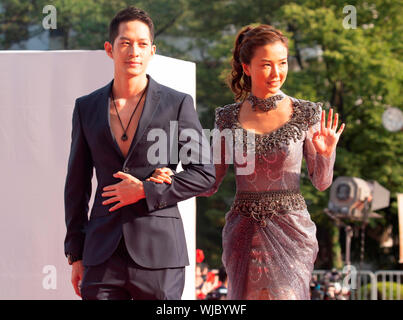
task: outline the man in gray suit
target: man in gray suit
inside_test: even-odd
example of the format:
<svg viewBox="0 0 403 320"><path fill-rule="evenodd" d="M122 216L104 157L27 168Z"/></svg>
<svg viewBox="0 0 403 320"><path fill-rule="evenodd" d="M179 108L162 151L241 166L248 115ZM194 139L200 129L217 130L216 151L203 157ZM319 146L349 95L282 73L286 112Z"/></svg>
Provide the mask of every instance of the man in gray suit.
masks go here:
<svg viewBox="0 0 403 320"><path fill-rule="evenodd" d="M119 12L110 23L110 42L105 42L105 50L114 62L114 78L108 85L76 100L73 116L72 139L65 188L65 215L67 230L65 241L65 253L72 268L72 283L76 293L84 299L180 299L184 288L184 268L189 264L183 225L176 203L197 195L209 189L215 181L215 171L212 161L202 161L207 155L192 155L192 160L182 159L185 153L179 151L186 145L192 144L191 151L206 150L206 141L190 96L159 84L146 74L146 68L156 49L153 44L154 28L151 18L142 10L130 7ZM159 162L150 161L149 147L156 143L148 140L148 134L154 129L161 129L167 136L166 154L159 154ZM88 220L88 204L90 197L93 168L95 168L98 184L92 209ZM173 122L177 125L178 137L187 130L197 134L190 135L190 141L175 140L170 126ZM178 155L184 170L171 177L160 171L162 167L176 170ZM156 173L167 183L156 183L151 176Z"/></svg>

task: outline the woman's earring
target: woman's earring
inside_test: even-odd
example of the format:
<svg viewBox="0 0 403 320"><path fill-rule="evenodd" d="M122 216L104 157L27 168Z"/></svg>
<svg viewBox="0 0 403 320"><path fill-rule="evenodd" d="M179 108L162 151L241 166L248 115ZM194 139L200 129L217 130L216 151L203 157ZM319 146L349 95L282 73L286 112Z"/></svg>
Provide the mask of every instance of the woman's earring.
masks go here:
<svg viewBox="0 0 403 320"><path fill-rule="evenodd" d="M250 74L248 68L246 64L242 64L243 73L245 74L245 75L250 77Z"/></svg>

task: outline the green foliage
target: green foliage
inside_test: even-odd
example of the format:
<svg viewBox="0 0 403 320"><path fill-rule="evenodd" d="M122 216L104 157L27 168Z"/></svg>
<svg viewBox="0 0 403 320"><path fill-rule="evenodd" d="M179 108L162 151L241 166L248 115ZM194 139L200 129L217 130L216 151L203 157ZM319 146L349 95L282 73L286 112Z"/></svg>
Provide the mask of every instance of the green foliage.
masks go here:
<svg viewBox="0 0 403 320"><path fill-rule="evenodd" d="M403 300L403 284L399 284L394 282L385 282L384 286L381 281L377 283L378 300ZM371 291L371 283L370 283L365 286L361 286L361 293L362 297L359 297L362 299L364 292L367 292L369 295ZM385 296L383 296L383 293L385 293ZM399 292L400 290L400 296L399 294L398 290ZM397 298L400 297L399 299Z"/></svg>
<svg viewBox="0 0 403 320"><path fill-rule="evenodd" d="M270 10L264 7L268 2L244 1L226 1L219 4L204 3L201 8L197 8L188 15L194 19L187 26L188 34L198 38L198 44L204 44L202 59L198 61L198 104L207 107L201 118L205 127L212 127L215 107L233 102L231 92L225 88L225 75L229 73L231 52L236 33L243 25L255 23L270 23L284 31L290 38L290 58L297 57L297 68L291 68L283 90L294 97L324 102L326 108L332 106L346 124L346 128L339 143L334 176L354 176L369 180L375 180L391 191L391 206L380 212L385 218L370 224L397 225L396 192L402 191L403 183L402 167L403 151L403 133L390 133L382 126L382 114L388 105L402 107L401 93L403 72L401 58L402 44L401 5L395 2L382 3L378 1L371 5L363 1L350 1L357 9L357 29L345 29L343 25L345 1L322 1L270 2ZM306 169L304 164L301 189L308 203L310 212L319 229L327 233L330 245L328 258L317 261L318 266L331 268L340 264L340 245L335 237L334 225L322 211L327 207L329 192L317 192L304 174ZM208 215L212 208L217 208L215 196L222 202L229 201L234 194L228 194L224 183L217 194L199 207L198 214ZM375 267L385 266L385 257L377 242L365 251L377 252L370 256ZM306 48L319 48L323 53L316 57L302 57ZM358 260L358 241L353 240L352 258ZM210 225L198 224L199 231L214 227ZM203 248L204 236L198 238L198 246ZM397 254L393 259L397 266ZM227 177L232 182L233 177Z"/></svg>
<svg viewBox="0 0 403 320"><path fill-rule="evenodd" d="M34 5L30 2L25 1L21 0L4 0L0 5L0 49L8 49L12 44L28 38L29 36L29 32L27 27L31 20L31 12L33 12Z"/></svg>
<svg viewBox="0 0 403 320"><path fill-rule="evenodd" d="M0 40L0 49L7 49L13 44L29 38L43 32L42 21L45 16L41 10L48 4L55 6L57 13L57 29L47 31L53 34L61 35L63 39L63 49L103 49L103 44L108 38L108 30L110 21L118 11L132 5L134 1L114 0L55 0L51 1L45 0L30 1L20 0L4 0L2 4L3 10L0 14L0 34L5 35ZM186 8L186 0L153 0L151 1L136 1L135 5L147 11L153 17L156 38L178 23Z"/></svg>
<svg viewBox="0 0 403 320"><path fill-rule="evenodd" d="M333 107L347 125L338 146L334 177L351 176L377 181L391 191L391 206L380 211L384 218L371 222L369 228L392 225L394 237L398 234L396 192L403 191L403 132L393 133L387 131L382 124L382 115L387 106L402 108L403 63L401 59L403 51L403 17L402 2L393 0L377 0L369 2L362 0L343 1L339 0L300 0L294 1L268 0L228 0L224 1L168 0L136 1L135 5L148 11L155 21L157 53L197 62L197 101L200 118L204 128L212 128L214 123L214 108L233 102L233 96L226 83L235 35L242 26L259 23L271 24L284 32L289 38L290 70L283 89L289 95L305 99L324 102L326 108ZM62 34L64 49L102 49L104 41L108 39L108 25L115 12L134 2L119 0L56 0L51 3L56 6L58 15L58 34ZM235 177L231 168L219 191L212 198L198 198L197 233L197 246L205 251L207 262L214 267L221 265L221 231L224 224L224 214L228 211L235 192ZM41 32L42 9L49 1L2 0L0 14L0 49L8 49L11 45ZM316 267L329 268L340 262L340 245L335 238L337 234L333 223L322 211L328 204L329 190L320 193L312 185L306 175L306 168L304 162L301 180L301 189L307 201L311 215L318 227L318 234L325 235L320 243L321 251L328 253L328 257L320 256ZM384 253L375 239L367 239L366 257L376 267L396 268L398 251L396 244L391 254ZM346 4L355 6L357 14L357 29L345 29L342 24L347 14L343 13L343 8ZM357 259L358 241L353 238L352 260ZM305 55L312 48L316 49L317 55Z"/></svg>

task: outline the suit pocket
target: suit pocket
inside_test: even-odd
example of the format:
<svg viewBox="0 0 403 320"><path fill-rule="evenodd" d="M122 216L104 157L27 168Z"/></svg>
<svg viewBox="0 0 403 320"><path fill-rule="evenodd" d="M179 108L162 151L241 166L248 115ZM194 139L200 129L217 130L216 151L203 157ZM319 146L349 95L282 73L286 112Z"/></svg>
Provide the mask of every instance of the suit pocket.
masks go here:
<svg viewBox="0 0 403 320"><path fill-rule="evenodd" d="M153 211L147 214L149 216L153 216L165 218L169 217L170 218L174 218L181 219L181 215L180 214L177 206L171 206L165 208Z"/></svg>
<svg viewBox="0 0 403 320"><path fill-rule="evenodd" d="M109 212L109 209L114 205L106 205L98 204L93 206L91 211L90 218L91 219L95 218L108 216L114 214L114 212Z"/></svg>
<svg viewBox="0 0 403 320"><path fill-rule="evenodd" d="M121 210L125 211L127 210L133 214L133 217L139 217L154 216L158 217L167 218L167 217L172 218L181 219L181 218L177 205L173 206L167 207L157 210L150 212L149 213L147 209L144 201L138 201L140 202L123 207L117 211L113 212L109 212L109 209L115 205L116 203L108 205L97 204L92 207L90 218L91 219L102 217L109 216L116 214Z"/></svg>

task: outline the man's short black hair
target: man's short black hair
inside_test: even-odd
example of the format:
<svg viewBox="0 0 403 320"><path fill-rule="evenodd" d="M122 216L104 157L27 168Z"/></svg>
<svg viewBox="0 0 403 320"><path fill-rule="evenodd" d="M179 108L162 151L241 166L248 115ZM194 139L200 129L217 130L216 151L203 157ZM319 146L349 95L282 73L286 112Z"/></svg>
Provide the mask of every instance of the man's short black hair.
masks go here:
<svg viewBox="0 0 403 320"><path fill-rule="evenodd" d="M119 31L119 26L121 22L125 22L138 20L144 23L149 27L151 43L153 43L154 37L154 25L152 20L148 13L143 10L136 8L131 6L118 12L115 16L110 23L109 28L109 39L113 46L115 40L118 35Z"/></svg>

